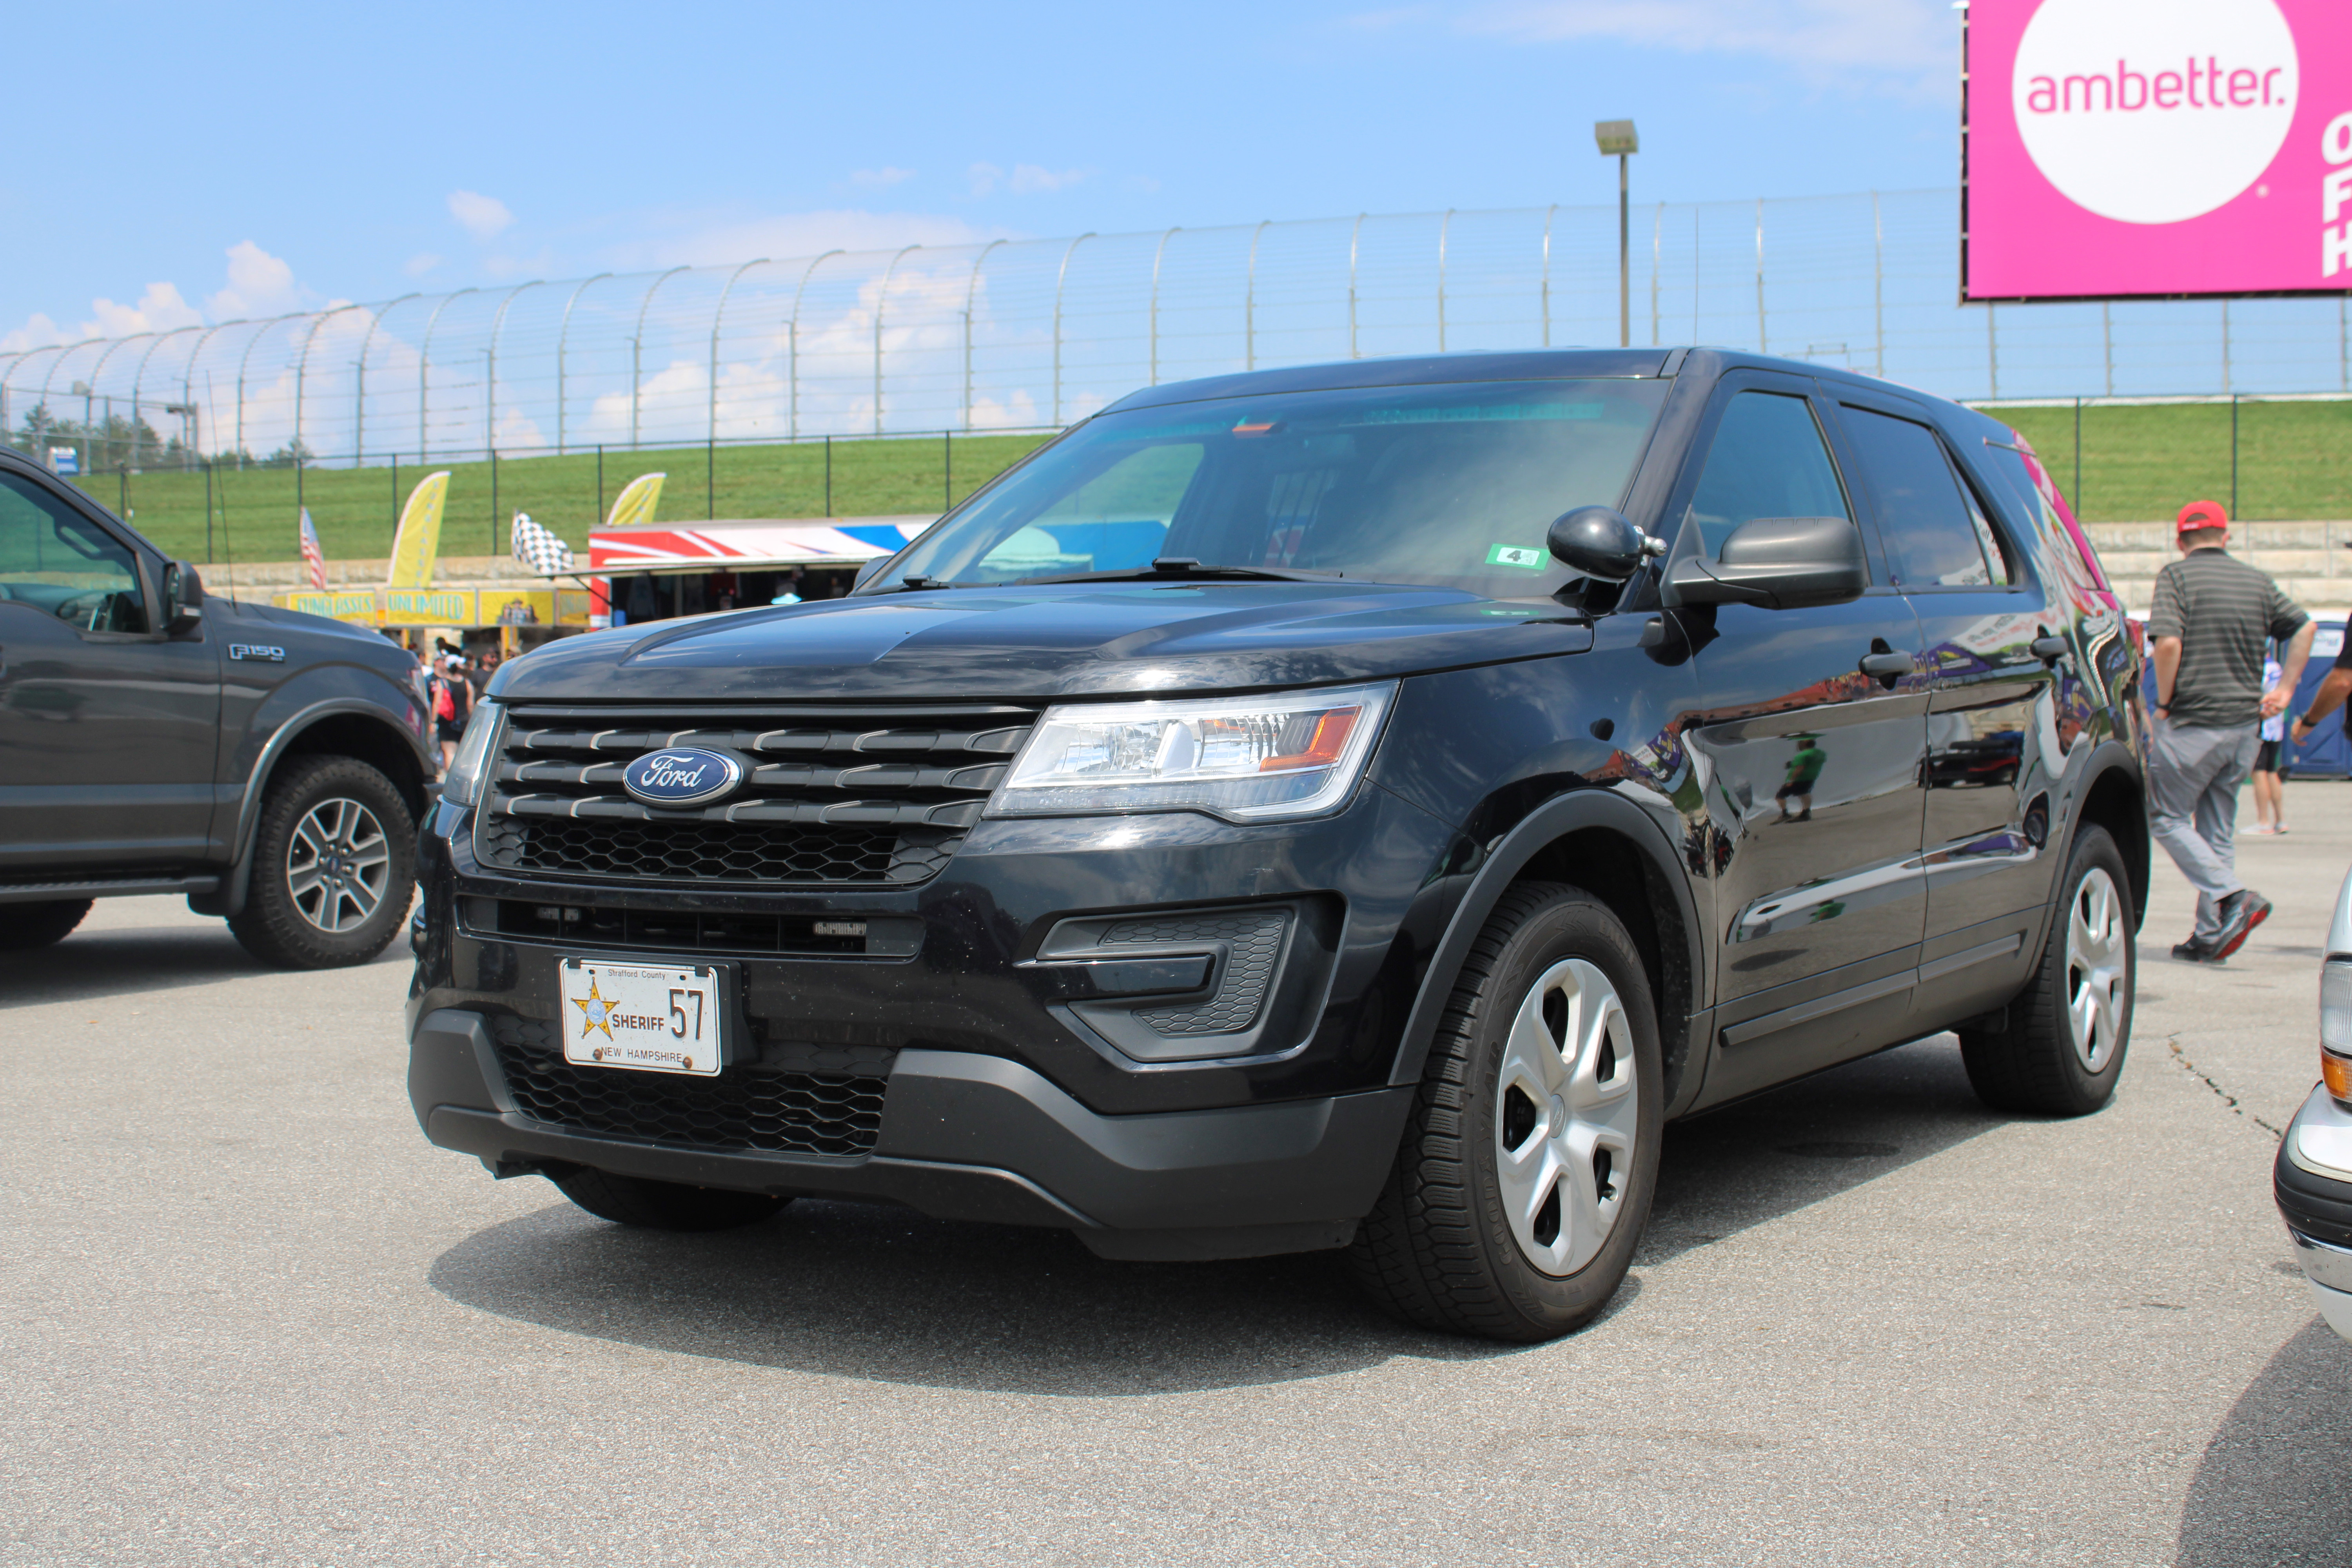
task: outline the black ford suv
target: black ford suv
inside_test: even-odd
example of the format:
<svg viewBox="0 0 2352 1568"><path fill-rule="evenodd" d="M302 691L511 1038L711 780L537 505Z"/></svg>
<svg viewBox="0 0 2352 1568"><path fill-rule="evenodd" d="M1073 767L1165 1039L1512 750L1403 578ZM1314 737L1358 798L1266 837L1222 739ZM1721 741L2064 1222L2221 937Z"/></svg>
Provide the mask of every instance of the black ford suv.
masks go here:
<svg viewBox="0 0 2352 1568"><path fill-rule="evenodd" d="M166 558L132 528L17 454L0 449L0 952L36 950L68 936L100 896L180 892L198 912L225 917L242 945L267 963L293 967L341 966L374 957L395 937L413 898L415 826L435 769L419 665L413 655L371 632L308 615L207 595L194 569Z"/></svg>
<svg viewBox="0 0 2352 1568"><path fill-rule="evenodd" d="M540 1173L606 1219L693 1230L751 1222L800 1195L895 1200L940 1216L1066 1227L1107 1258L1208 1258L1347 1247L1382 1302L1416 1323L1518 1340L1558 1334L1594 1314L1622 1278L1651 1204L1664 1124L1929 1032L1958 1029L1972 1082L1996 1106L2079 1114L2105 1102L2125 1057L2148 856L2136 738L2138 644L2043 469L2017 434L1981 415L1869 379L1712 349L1480 353L1311 366L1152 387L1087 420L977 494L838 601L616 630L557 645L504 668L423 835L410 1089L427 1136L505 1174Z"/></svg>

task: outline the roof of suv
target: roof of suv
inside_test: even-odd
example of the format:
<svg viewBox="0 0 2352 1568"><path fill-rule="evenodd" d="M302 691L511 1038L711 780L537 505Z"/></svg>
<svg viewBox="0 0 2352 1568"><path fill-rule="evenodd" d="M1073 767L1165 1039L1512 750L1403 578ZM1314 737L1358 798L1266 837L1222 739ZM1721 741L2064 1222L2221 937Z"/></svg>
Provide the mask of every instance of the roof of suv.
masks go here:
<svg viewBox="0 0 2352 1568"><path fill-rule="evenodd" d="M1752 368L1779 370L1850 385L1877 387L1945 405L1949 400L1853 372L1751 352L1720 348L1668 345L1639 348L1471 351L1337 361L1194 379L1140 389L1111 404L1103 413L1200 401L1297 392L1490 381L1526 381L1590 377L1654 377L1675 374L1689 356L1699 356L1711 369Z"/></svg>

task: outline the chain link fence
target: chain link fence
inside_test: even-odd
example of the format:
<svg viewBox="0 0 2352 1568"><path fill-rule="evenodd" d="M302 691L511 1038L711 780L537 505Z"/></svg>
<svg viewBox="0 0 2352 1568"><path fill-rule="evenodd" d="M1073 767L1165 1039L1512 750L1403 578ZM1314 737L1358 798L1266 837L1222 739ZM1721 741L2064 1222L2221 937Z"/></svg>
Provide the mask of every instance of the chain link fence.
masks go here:
<svg viewBox="0 0 2352 1568"><path fill-rule="evenodd" d="M84 473L226 464L362 466L761 442L1057 427L1144 384L1316 360L1459 349L1614 343L1618 333L1617 209L1559 206L1287 222L823 256L481 289L0 355L0 426L21 449L72 448ZM1966 400L2352 393L2352 351L2342 298L1998 307L1957 305L1957 193L1929 191L1635 208L1631 259L1634 341L1719 343L1856 369Z"/></svg>

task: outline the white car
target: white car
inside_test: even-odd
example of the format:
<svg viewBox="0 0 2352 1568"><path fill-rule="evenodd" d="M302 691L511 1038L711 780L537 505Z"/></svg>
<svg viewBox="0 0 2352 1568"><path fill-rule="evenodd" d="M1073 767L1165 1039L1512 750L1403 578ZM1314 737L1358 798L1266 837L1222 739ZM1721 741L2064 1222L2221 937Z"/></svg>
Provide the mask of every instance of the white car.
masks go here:
<svg viewBox="0 0 2352 1568"><path fill-rule="evenodd" d="M2274 1166L2274 1195L2323 1317L2339 1335L2352 1342L2352 876L2348 875L2337 900L2320 983L2321 1080L2285 1131Z"/></svg>

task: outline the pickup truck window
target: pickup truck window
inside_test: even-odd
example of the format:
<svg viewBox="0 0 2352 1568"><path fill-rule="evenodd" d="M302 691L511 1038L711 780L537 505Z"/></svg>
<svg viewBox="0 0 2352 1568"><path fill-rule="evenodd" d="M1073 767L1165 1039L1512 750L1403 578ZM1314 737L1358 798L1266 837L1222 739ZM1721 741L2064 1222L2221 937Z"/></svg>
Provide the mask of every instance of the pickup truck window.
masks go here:
<svg viewBox="0 0 2352 1568"><path fill-rule="evenodd" d="M17 476L0 473L0 600L21 604L89 631L140 633L149 628L134 561L130 550L58 500Z"/></svg>
<svg viewBox="0 0 2352 1568"><path fill-rule="evenodd" d="M1558 590L1570 574L1550 557L1545 540L1551 520L1580 504L1621 505L1670 383L1654 379L1591 379L1349 389L1205 401L1105 414L1079 428L920 538L869 592L909 579L980 585L1150 569L1154 559L1185 558L1200 567L1452 587L1492 597L1535 597Z"/></svg>

